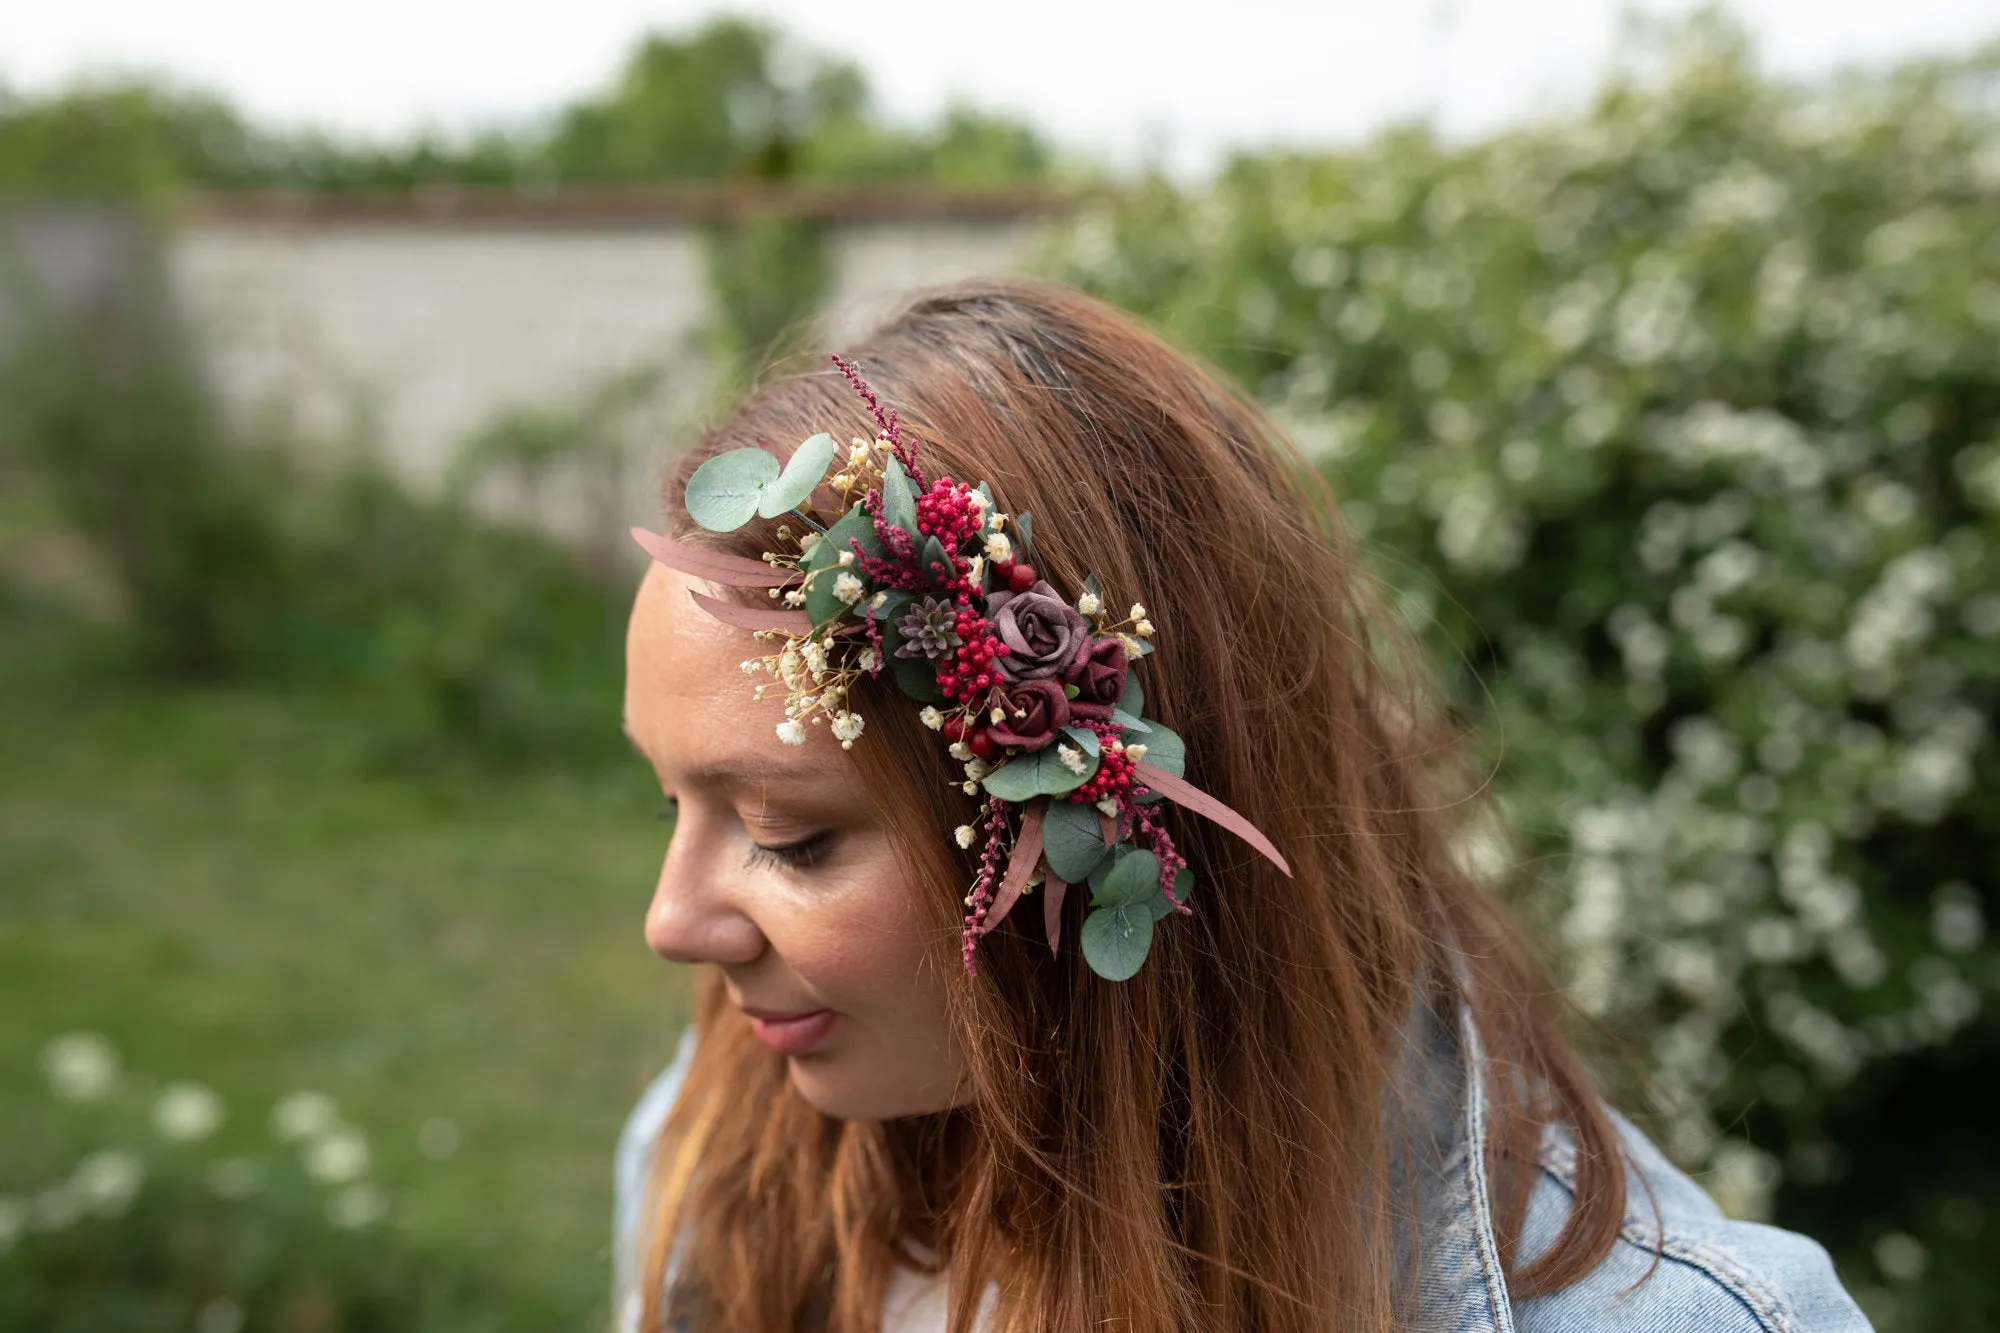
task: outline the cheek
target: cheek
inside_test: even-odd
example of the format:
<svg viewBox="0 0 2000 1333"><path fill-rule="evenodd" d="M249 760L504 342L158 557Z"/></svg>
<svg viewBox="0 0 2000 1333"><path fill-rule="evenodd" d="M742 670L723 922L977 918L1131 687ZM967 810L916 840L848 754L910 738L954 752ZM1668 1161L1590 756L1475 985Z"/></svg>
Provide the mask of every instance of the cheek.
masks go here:
<svg viewBox="0 0 2000 1333"><path fill-rule="evenodd" d="M810 909L796 912L772 930L772 943L795 971L834 1007L877 1010L883 1007L900 1008L915 1000L917 991L938 991L938 942L927 937L935 934L894 859L884 852L856 870L845 889Z"/></svg>

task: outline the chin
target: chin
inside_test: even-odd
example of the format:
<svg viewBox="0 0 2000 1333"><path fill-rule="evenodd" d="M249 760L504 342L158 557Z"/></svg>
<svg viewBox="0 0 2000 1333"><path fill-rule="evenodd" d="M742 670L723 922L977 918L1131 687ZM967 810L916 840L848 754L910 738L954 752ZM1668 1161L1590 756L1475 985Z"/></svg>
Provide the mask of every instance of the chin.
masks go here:
<svg viewBox="0 0 2000 1333"><path fill-rule="evenodd" d="M787 1057L788 1071L793 1087L805 1101L826 1116L840 1120L880 1121L932 1113L947 1109L956 1103L951 1090L914 1080L850 1059L818 1054Z"/></svg>

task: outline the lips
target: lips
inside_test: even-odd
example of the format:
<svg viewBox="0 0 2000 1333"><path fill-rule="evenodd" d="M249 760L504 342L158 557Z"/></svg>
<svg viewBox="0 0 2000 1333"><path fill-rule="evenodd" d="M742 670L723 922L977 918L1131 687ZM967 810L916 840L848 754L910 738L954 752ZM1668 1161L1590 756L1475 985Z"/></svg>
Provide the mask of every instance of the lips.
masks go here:
<svg viewBox="0 0 2000 1333"><path fill-rule="evenodd" d="M806 1053L822 1042L836 1023L838 1015L828 1008L789 1014L771 1014L746 1008L744 1012L750 1020L753 1034L768 1048L781 1055L794 1056Z"/></svg>

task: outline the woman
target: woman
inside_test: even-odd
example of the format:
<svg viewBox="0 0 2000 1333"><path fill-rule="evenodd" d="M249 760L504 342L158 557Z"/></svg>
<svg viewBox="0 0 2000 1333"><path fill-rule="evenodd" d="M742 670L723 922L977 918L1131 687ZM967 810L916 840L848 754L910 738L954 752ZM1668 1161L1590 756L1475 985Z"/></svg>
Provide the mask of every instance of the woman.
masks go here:
<svg viewBox="0 0 2000 1333"><path fill-rule="evenodd" d="M1561 1034L1561 1009L1541 968L1452 848L1483 806L1405 645L1363 585L1317 481L1254 408L1128 319L1082 295L1037 285L990 283L919 299L840 365L767 384L681 465L628 632L627 727L677 814L645 931L662 957L702 965L695 1030L629 1124L620 1154L619 1277L626 1320L643 1329L1327 1330L1865 1329L1817 1245L1775 1229L1731 1222L1598 1097Z"/></svg>

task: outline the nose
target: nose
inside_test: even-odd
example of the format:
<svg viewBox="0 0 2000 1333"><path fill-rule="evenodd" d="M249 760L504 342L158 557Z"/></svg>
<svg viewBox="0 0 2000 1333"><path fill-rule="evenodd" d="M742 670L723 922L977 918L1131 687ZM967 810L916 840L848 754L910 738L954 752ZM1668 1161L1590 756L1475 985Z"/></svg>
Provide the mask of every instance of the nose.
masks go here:
<svg viewBox="0 0 2000 1333"><path fill-rule="evenodd" d="M710 963L742 966L758 960L769 946L760 929L728 891L727 870L716 867L695 840L676 836L666 855L646 919L644 933L649 948L664 959L686 963Z"/></svg>

